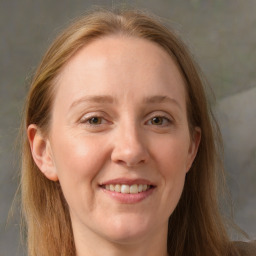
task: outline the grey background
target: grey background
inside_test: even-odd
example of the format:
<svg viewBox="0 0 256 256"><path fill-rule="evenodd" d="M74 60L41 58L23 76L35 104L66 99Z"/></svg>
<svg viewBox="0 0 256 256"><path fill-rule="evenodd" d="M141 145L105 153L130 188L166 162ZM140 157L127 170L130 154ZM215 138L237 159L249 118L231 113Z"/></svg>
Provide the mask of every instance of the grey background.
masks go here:
<svg viewBox="0 0 256 256"><path fill-rule="evenodd" d="M255 239L256 235L256 140L255 132L256 124L256 0L187 0L107 1L95 1L63 0L59 1L47 0L43 1L21 0L0 0L0 162L0 256L7 256L22 255L19 239L19 223L17 211L7 223L7 217L17 188L19 171L18 153L14 146L17 135L22 107L29 78L35 69L47 47L60 30L73 18L81 14L93 5L100 5L109 6L125 3L135 7L149 10L160 16L178 32L187 43L213 89L216 95L217 102L214 108L219 120L225 143L225 166L228 173L228 181L234 204L236 222Z"/></svg>

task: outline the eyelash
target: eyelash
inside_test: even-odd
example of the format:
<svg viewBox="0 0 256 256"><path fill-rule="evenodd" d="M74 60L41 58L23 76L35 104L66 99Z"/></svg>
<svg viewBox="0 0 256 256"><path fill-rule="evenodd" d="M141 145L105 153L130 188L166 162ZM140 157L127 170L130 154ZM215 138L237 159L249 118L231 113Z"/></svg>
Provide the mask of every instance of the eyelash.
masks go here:
<svg viewBox="0 0 256 256"><path fill-rule="evenodd" d="M88 117L84 117L81 119L81 123L84 124L86 124L90 126L97 126L102 125L102 120L101 123L97 124L94 124L89 121L93 121L91 120L96 119L105 120L107 124L107 122L106 119L103 117L99 115L93 115Z"/></svg>
<svg viewBox="0 0 256 256"><path fill-rule="evenodd" d="M150 118L150 119L145 122L145 124L161 127L164 127L168 126L174 122L168 117L164 115L155 115ZM99 115L93 115L88 117L84 117L81 119L81 123L95 128L105 124L109 122L103 117ZM155 120L156 118L161 121L161 124L152 124L154 118ZM100 119L100 123L92 123L94 118L97 120ZM102 122L103 119L103 124Z"/></svg>
<svg viewBox="0 0 256 256"><path fill-rule="evenodd" d="M160 124L156 124L154 125L151 123L154 127L155 126L165 127L171 124L172 122L169 117L168 117L164 115L155 115L149 119L146 123L151 122L154 120L152 119L156 119L156 118L161 120L163 122ZM166 122L165 123L165 124L162 123Z"/></svg>

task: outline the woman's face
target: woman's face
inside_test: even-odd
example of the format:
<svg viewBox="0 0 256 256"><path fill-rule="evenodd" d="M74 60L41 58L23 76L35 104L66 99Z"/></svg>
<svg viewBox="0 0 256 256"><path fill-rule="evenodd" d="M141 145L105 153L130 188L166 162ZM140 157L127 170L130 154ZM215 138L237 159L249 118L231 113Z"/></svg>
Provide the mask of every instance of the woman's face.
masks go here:
<svg viewBox="0 0 256 256"><path fill-rule="evenodd" d="M51 126L46 149L49 156L47 160L52 162L45 174L49 179L58 179L69 207L75 237L82 235L86 237L99 237L113 241L125 242L136 241L149 237L167 233L168 219L177 205L183 189L185 177L191 165L196 153L200 137L198 129L192 137L190 137L186 112L185 85L182 77L174 61L160 46L143 39L113 36L96 40L79 51L66 65L57 80L56 87L56 97L53 105Z"/></svg>

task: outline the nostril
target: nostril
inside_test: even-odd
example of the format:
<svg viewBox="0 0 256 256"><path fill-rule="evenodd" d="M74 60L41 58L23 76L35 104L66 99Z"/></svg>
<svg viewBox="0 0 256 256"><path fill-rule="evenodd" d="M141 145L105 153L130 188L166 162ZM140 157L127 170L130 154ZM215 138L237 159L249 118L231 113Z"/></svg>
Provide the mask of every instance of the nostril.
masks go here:
<svg viewBox="0 0 256 256"><path fill-rule="evenodd" d="M125 164L129 167L134 167L141 164L145 163L145 160L139 160L141 161L130 163L132 162L128 162Z"/></svg>
<svg viewBox="0 0 256 256"><path fill-rule="evenodd" d="M112 161L113 161L118 164L121 165L129 167L134 167L145 163L146 161L146 157L144 155L140 154L126 155L122 155L120 151L118 156L116 155L112 156Z"/></svg>
<svg viewBox="0 0 256 256"><path fill-rule="evenodd" d="M111 159L116 163L130 167L136 166L145 163L149 157L148 151L144 140L142 139L145 137L141 136L139 137L137 133L138 132L135 128L130 131L120 132L114 143L114 147L112 152ZM126 129L128 129L127 126Z"/></svg>

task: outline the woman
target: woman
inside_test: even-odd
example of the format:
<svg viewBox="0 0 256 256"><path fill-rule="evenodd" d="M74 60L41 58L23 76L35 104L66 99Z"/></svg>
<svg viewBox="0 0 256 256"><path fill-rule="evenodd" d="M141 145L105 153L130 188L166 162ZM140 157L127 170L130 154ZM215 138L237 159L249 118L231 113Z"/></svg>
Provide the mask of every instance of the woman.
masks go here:
<svg viewBox="0 0 256 256"><path fill-rule="evenodd" d="M23 211L27 226L28 255L78 255L185 255L239 255L236 246L230 242L219 212L217 196L217 180L221 180L223 176L218 155L220 138L216 124L210 113L202 83L195 65L182 42L170 31L150 17L137 11L96 11L78 20L63 32L50 47L36 73L28 94L23 127L24 133L22 178L21 182Z"/></svg>

